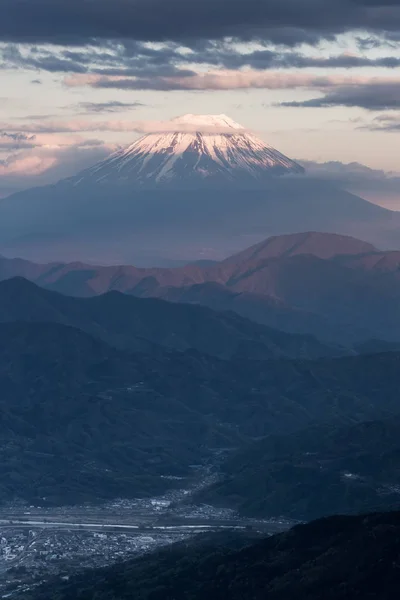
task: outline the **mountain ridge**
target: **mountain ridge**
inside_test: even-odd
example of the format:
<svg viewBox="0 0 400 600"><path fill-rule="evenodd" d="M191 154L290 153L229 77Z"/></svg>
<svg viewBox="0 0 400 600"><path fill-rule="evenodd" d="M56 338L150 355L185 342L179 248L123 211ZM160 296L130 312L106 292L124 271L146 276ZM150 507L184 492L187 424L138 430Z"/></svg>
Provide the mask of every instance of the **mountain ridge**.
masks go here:
<svg viewBox="0 0 400 600"><path fill-rule="evenodd" d="M323 356L341 356L349 352L341 348L322 343L310 336L297 336L268 328L241 317L235 313L217 312L207 307L173 303L157 298L144 299L114 291L91 298L78 298L65 296L57 292L44 289L21 277L0 281L0 322L22 321L31 322L51 322L76 327L118 348L156 354L163 350L185 351L191 349L225 359L240 356L250 358L317 358Z"/></svg>
<svg viewBox="0 0 400 600"><path fill-rule="evenodd" d="M221 262L204 266L197 264L176 268L141 268L130 266L110 266L102 267L81 263L40 265L21 260L0 258L0 279L21 275L44 287L65 294L88 297L115 290L143 298L155 297L173 302L204 305L218 311L233 311L246 318L273 328L303 335L313 335L334 344L351 344L376 338L392 343L400 340L398 305L400 301L400 253L396 251L383 252L362 241L329 233L306 232L301 234L274 237Z"/></svg>
<svg viewBox="0 0 400 600"><path fill-rule="evenodd" d="M312 231L296 234L290 234L278 236L273 236L251 247L229 257L221 262L224 264L235 262L239 262L286 256L293 256L299 254L310 254L319 258L327 259L339 256L356 256L380 252L377 248L371 244L357 239L352 236L348 236L332 233L328 233Z"/></svg>

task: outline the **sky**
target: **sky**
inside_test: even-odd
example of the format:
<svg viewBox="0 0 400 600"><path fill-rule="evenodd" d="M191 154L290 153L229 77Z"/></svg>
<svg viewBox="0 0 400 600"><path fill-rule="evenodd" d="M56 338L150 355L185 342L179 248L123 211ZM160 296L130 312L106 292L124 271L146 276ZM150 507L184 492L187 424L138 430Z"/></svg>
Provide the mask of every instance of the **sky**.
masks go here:
<svg viewBox="0 0 400 600"><path fill-rule="evenodd" d="M400 211L400 0L0 0L0 198L28 187L54 182L94 163L170 119L186 113L226 114L294 160L304 161L307 171L329 180L383 205Z"/></svg>

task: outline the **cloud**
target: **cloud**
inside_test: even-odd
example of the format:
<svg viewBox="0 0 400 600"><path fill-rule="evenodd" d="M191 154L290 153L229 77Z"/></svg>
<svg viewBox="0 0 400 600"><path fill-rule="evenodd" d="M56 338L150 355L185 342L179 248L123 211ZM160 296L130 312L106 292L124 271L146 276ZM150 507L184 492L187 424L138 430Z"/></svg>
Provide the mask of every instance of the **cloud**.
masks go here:
<svg viewBox="0 0 400 600"><path fill-rule="evenodd" d="M329 91L322 96L303 101L280 102L280 106L290 107L319 108L339 106L363 108L370 111L389 110L395 110L400 108L400 81L372 80L365 84L353 82L349 85L340 86L335 89Z"/></svg>
<svg viewBox="0 0 400 600"><path fill-rule="evenodd" d="M386 114L378 115L373 121L362 128L374 131L396 132L400 131L400 113L396 113L394 114Z"/></svg>
<svg viewBox="0 0 400 600"><path fill-rule="evenodd" d="M42 139L43 145L30 149L25 149L11 154L5 158L0 160L0 198L21 190L36 186L51 184L63 178L68 177L85 168L90 166L103 159L115 149L115 145L107 145L98 140L84 140L78 137L66 139L53 137L47 140L49 144L43 144L46 140Z"/></svg>
<svg viewBox="0 0 400 600"><path fill-rule="evenodd" d="M134 41L120 43L108 43L106 48L87 47L83 49L56 48L52 50L47 46L19 46L15 44L7 44L0 47L0 53L2 60L2 68L14 69L19 68L51 72L55 73L94 74L105 76L135 77L143 80L157 77L190 76L197 74L193 69L197 66L224 69L233 71L245 68L255 70L278 69L300 69L313 68L317 69L384 68L393 69L400 66L400 57L396 55L375 57L345 53L326 57L306 55L296 51L271 48L266 48L243 52L235 44L224 42L210 42L201 44L201 47L183 48L169 42L158 47L151 47L147 44Z"/></svg>
<svg viewBox="0 0 400 600"><path fill-rule="evenodd" d="M111 101L107 102L80 102L76 107L81 110L85 113L112 113L129 110L135 109L144 106L144 104L137 102L131 102L131 103L116 101Z"/></svg>
<svg viewBox="0 0 400 600"><path fill-rule="evenodd" d="M400 210L400 173L389 173L382 170L372 169L364 165L357 163L353 163L345 164L338 161L334 161L323 163L299 160L301 161L297 161L305 167L307 176L326 181L356 194L382 206L396 210Z"/></svg>
<svg viewBox="0 0 400 600"><path fill-rule="evenodd" d="M3 137L7 139L13 140L14 142L29 141L35 138L33 137L35 136L29 136L25 134L21 133L9 133L2 131L4 132L0 132L0 137Z"/></svg>
<svg viewBox="0 0 400 600"><path fill-rule="evenodd" d="M19 42L79 45L93 40L128 39L147 41L223 39L230 36L244 41L259 39L287 45L295 45L301 43L316 43L321 39L331 39L335 35L354 30L365 30L372 33L397 32L400 28L400 12L397 0L190 0L75 0L0 0L0 39Z"/></svg>
<svg viewBox="0 0 400 600"><path fill-rule="evenodd" d="M41 134L46 134L86 132L103 132L107 131L122 132L141 132L143 131L141 122L127 121L107 121L85 120L55 120L47 119L39 120L39 119L29 123L10 123L0 123L0 127L8 130L14 132ZM69 137L64 136L67 145L69 145ZM48 140L54 139L52 135ZM36 139L40 139L36 134Z"/></svg>
<svg viewBox="0 0 400 600"><path fill-rule="evenodd" d="M400 37L398 32L386 32L384 36L370 35L366 36L356 36L355 40L358 47L362 52L367 51L373 49L386 49L388 48L397 50L399 45Z"/></svg>
<svg viewBox="0 0 400 600"><path fill-rule="evenodd" d="M190 74L185 73L172 76L145 78L135 77L129 78L118 76L106 76L91 74L75 74L64 78L64 84L69 87L82 87L87 86L95 88L109 88L131 90L189 90L193 91L245 89L278 89L315 88L320 89L354 85L368 85L373 79L369 77L358 76L354 77L339 74L319 75L308 73L273 71L260 71L248 70L246 71L220 71ZM386 84L397 83L397 79L381 78L377 83Z"/></svg>
<svg viewBox="0 0 400 600"><path fill-rule="evenodd" d="M185 55L188 62L221 66L230 69L237 69L245 67L262 70L269 69L299 69L310 68L325 69L375 68L386 68L393 69L400 66L400 56L371 57L346 53L326 57L322 56L310 56L294 51L281 51L274 49L266 49L243 53L232 51L232 48L222 48L218 46L196 56Z"/></svg>
<svg viewBox="0 0 400 600"><path fill-rule="evenodd" d="M22 155L15 155L6 160L0 161L0 176L4 177L5 176L22 175L25 177L40 174L49 169L54 163L56 159L54 156Z"/></svg>
<svg viewBox="0 0 400 600"><path fill-rule="evenodd" d="M192 133L201 131L203 133L220 133L232 134L232 128L225 127L193 125L189 123L177 123L173 121L118 121L108 120L104 121L88 120L71 120L59 121L46 119L42 120L38 119L31 123L0 123L0 127L6 128L15 133L11 134L17 137L21 135L24 139L28 137L27 132L34 133L35 144L33 146L55 145L59 146L75 144L81 139L66 134L89 132L130 132L139 134L181 132ZM94 144L97 140L85 140L86 144ZM247 131L243 127L240 131ZM58 136L55 134L63 134Z"/></svg>
<svg viewBox="0 0 400 600"><path fill-rule="evenodd" d="M9 150L14 150L22 148L30 148L36 146L35 137L34 135L28 135L24 133L20 132L11 133L4 131L0 131L0 150L6 149Z"/></svg>
<svg viewBox="0 0 400 600"><path fill-rule="evenodd" d="M89 72L107 74L141 75L162 74L166 75L174 73L174 62L184 62L188 58L179 51L175 44L165 44L160 48L152 48L141 42L126 41L122 43L109 43L103 48L88 46L71 50L67 47L50 47L46 45L22 45L11 43L0 45L1 67L5 69L21 68L58 73L85 73Z"/></svg>

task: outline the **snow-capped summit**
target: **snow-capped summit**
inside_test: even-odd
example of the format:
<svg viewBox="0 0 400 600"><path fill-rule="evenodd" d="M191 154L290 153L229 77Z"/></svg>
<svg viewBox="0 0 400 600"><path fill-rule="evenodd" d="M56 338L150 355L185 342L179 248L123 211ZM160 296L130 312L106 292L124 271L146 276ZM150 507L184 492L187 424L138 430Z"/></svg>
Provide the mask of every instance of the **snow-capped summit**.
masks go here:
<svg viewBox="0 0 400 600"><path fill-rule="evenodd" d="M174 118L170 122L173 126L176 125L179 129L179 126L186 126L193 131L197 128L199 132L204 132L204 130L208 128L221 129L225 128L228 130L232 129L235 130L243 130L244 128L229 117L223 114L217 115L203 115L187 114L182 116Z"/></svg>
<svg viewBox="0 0 400 600"><path fill-rule="evenodd" d="M76 185L99 183L126 184L135 188L189 188L237 186L242 187L260 187L264 181L274 175L304 172L302 167L267 144L225 115L196 115L188 114L169 121L163 126L163 130L147 134L126 148L118 151L102 162L70 179L69 183Z"/></svg>

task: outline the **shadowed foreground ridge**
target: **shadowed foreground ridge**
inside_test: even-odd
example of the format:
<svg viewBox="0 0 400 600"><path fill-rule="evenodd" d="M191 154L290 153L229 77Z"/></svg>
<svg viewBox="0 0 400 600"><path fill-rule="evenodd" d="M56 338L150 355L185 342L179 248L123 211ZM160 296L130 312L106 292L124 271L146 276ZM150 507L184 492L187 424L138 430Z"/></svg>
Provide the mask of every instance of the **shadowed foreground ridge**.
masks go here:
<svg viewBox="0 0 400 600"><path fill-rule="evenodd" d="M36 600L143 600L258 600L351 600L361 599L392 600L398 597L400 586L400 512L351 517L337 516L294 527L288 532L253 543L241 549L232 549L232 540L225 548L220 539L188 542L135 560L96 571L86 572L66 582L55 581L23 597Z"/></svg>

